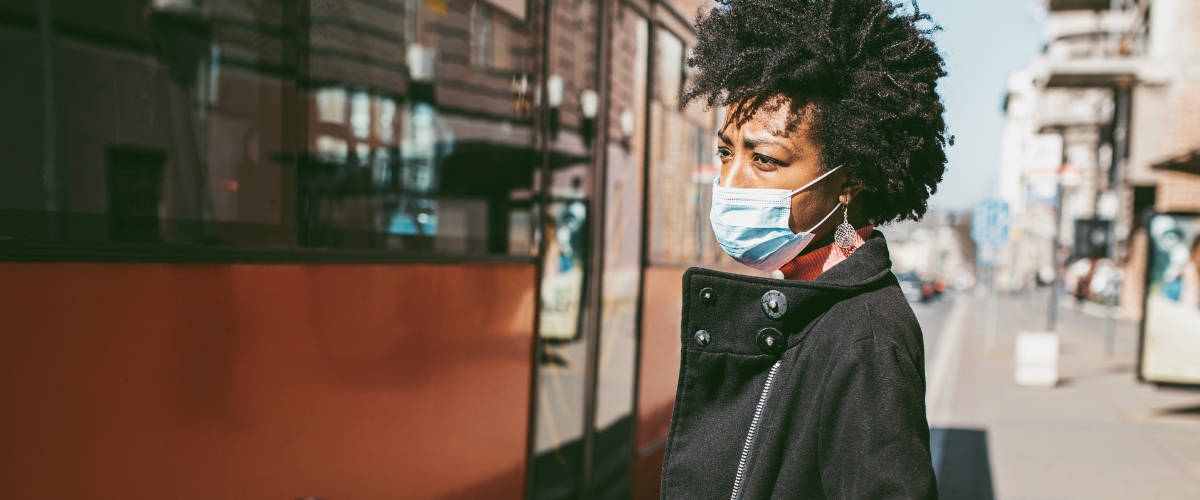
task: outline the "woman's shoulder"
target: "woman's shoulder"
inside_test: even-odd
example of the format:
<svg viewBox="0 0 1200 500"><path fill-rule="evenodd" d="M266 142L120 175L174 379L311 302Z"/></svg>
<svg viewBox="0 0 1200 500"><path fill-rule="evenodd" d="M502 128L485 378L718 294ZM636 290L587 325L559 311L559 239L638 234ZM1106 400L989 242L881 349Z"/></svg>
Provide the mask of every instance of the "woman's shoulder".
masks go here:
<svg viewBox="0 0 1200 500"><path fill-rule="evenodd" d="M889 284L845 299L834 305L815 328L812 337L814 342L843 352L856 344L859 349L866 343L881 347L893 345L911 353L923 351L921 327L911 307L898 286Z"/></svg>

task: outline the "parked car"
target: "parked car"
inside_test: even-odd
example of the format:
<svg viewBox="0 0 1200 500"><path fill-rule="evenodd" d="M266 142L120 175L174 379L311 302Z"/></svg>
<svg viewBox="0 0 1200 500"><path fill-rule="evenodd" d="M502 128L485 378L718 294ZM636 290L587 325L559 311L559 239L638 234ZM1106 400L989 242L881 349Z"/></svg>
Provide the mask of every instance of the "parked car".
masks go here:
<svg viewBox="0 0 1200 500"><path fill-rule="evenodd" d="M904 292L905 299L909 302L916 302L925 301L927 297L925 293L926 290L930 291L930 296L932 293L932 285L927 289L924 282L920 281L916 272L902 272L895 276L900 283L900 290Z"/></svg>
<svg viewBox="0 0 1200 500"><path fill-rule="evenodd" d="M932 279L923 279L916 273L911 271L897 274L897 278L901 289L907 299L911 302L925 302L941 294L947 288L946 283L943 279L938 278Z"/></svg>

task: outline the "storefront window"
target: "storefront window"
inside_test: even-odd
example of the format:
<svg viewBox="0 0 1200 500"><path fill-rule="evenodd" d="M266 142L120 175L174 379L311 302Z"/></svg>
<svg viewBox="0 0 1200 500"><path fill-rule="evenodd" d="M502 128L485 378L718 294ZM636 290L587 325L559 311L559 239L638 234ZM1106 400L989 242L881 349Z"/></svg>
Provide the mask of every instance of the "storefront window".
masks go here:
<svg viewBox="0 0 1200 500"><path fill-rule="evenodd" d="M534 431L533 498L558 498L577 495L584 486L584 444L588 414L589 341L594 334L595 302L591 295L597 275L592 244L596 201L592 197L597 181L594 171L594 143L598 136L595 126L599 111L599 6L598 0L576 0L551 3L548 54L550 72L546 81L548 172L544 227L539 333L541 351Z"/></svg>
<svg viewBox="0 0 1200 500"><path fill-rule="evenodd" d="M328 2L204 0L56 0L0 6L0 48L6 59L0 121L6 135L0 174L0 240L7 244L135 242L215 248L353 250L530 255L537 251L533 175L544 159L535 143L536 29L528 19L526 2L396 0Z"/></svg>
<svg viewBox="0 0 1200 500"><path fill-rule="evenodd" d="M633 420L637 339L638 300L640 295L641 277L644 157L645 153L645 117L649 63L649 22L630 7L616 8L611 45L610 103L606 168L605 207L601 309L597 342L594 441L591 460L596 498L628 498L632 486L630 477L634 424Z"/></svg>
<svg viewBox="0 0 1200 500"><path fill-rule="evenodd" d="M719 263L724 256L713 236L707 219L711 200L711 183L719 172L714 164L716 125L713 112L706 112L701 103L693 103L681 111L679 105L680 90L686 85L685 67L686 47L677 36L664 29L657 31L656 46L654 99L651 104L651 160L649 208L650 212L650 259L652 264Z"/></svg>

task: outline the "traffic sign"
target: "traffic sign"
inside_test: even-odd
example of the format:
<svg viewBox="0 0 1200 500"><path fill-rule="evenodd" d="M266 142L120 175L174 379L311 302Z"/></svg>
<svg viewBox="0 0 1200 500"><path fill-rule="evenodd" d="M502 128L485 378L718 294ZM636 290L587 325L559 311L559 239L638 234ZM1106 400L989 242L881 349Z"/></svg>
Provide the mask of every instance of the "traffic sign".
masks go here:
<svg viewBox="0 0 1200 500"><path fill-rule="evenodd" d="M998 200L985 200L978 204L973 213L971 232L972 239L980 246L993 248L1007 246L1010 240L1010 220L1009 203Z"/></svg>

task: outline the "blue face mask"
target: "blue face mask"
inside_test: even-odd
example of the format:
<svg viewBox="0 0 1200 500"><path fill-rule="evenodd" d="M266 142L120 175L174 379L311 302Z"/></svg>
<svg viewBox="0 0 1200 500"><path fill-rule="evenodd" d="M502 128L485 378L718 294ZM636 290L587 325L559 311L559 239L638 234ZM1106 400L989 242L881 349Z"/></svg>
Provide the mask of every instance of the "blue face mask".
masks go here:
<svg viewBox="0 0 1200 500"><path fill-rule="evenodd" d="M815 237L813 231L819 227L843 205L839 202L828 215L808 231L793 233L789 227L791 201L792 197L817 183L840 168L840 165L796 190L721 187L719 176L714 182L710 221L719 244L729 255L742 264L761 271L775 271L798 255Z"/></svg>

